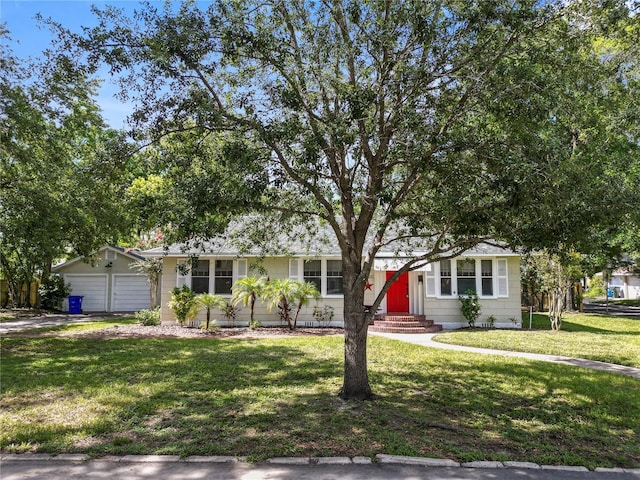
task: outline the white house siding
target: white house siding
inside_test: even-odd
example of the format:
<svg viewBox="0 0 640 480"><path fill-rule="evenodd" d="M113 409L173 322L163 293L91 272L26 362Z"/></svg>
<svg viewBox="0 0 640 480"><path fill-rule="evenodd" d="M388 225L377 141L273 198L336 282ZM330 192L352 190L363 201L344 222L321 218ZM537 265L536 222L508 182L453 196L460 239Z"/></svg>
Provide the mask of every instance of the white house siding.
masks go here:
<svg viewBox="0 0 640 480"><path fill-rule="evenodd" d="M521 328L520 281L520 263L518 257L508 257L508 289L509 297L503 298L488 299L480 298L481 310L480 318L476 322L476 326L482 326L492 314L495 318L495 326L499 328ZM461 311L461 304L457 296L452 299L427 297L425 301L425 314L428 319L433 319L437 324L441 324L446 329L454 329L469 326Z"/></svg>
<svg viewBox="0 0 640 480"><path fill-rule="evenodd" d="M460 328L468 325L460 312L460 302L456 296L450 299L427 297L425 289L426 277L425 272L411 272L409 276L410 313L423 314L448 329ZM506 257L508 273L508 298L481 299L482 314L476 325L481 326L491 314L496 318L495 326L502 328L519 327L521 322L520 293L520 266L518 256ZM167 305L172 289L177 286L176 268L178 260L183 261L187 258L165 257L162 281L162 321L174 323L175 317ZM271 279L289 277L289 258L282 257L264 259L262 265ZM369 278L371 288L365 291L365 305L371 305L387 279L385 271L373 270ZM276 309L269 311L259 299L255 307L255 319L267 326L280 324ZM343 326L343 297L324 297L318 301L318 305L331 305L334 309L333 326ZM312 314L315 301L312 300L309 306L303 308L298 319L298 324L303 326L313 322ZM250 309L243 306L236 320L236 325L248 325ZM225 325L224 317L216 310L212 313L219 325ZM382 301L377 313L386 313L386 300ZM201 311L196 319L204 320L205 312ZM251 265L253 259L249 258L246 264ZM203 256L199 259L215 258ZM238 279L234 273L234 282ZM254 275L250 270L247 275ZM418 282L421 275L423 282Z"/></svg>
<svg viewBox="0 0 640 480"><path fill-rule="evenodd" d="M171 323L175 322L175 317L168 305L171 295L171 290L176 287L178 279L176 269L178 262L186 260L186 258L166 257L164 261L164 267L162 279L162 294L163 302L161 308L161 317L163 322ZM289 258L281 258L270 258L262 260L262 267L267 271L267 275L270 279L283 278L289 278ZM259 298L255 303L254 316L255 320L260 322L264 326L276 326L281 324L276 309L269 310ZM334 316L331 326L343 326L342 297L328 297L321 299L316 303L320 306L327 305L334 307ZM312 300L301 311L298 318L298 326L317 325L314 321L312 314L316 302ZM250 308L240 304L241 309L235 322L236 326L247 326L250 318ZM219 310L213 309L212 316L220 326L226 326L227 322ZM204 321L206 317L206 310L201 310L195 320ZM237 266L234 264L234 275L233 282L237 281ZM200 260L208 259L213 260L221 257L209 257L201 256ZM254 259L248 258L247 263L249 268ZM249 270L247 275L260 275ZM223 296L230 300L230 295Z"/></svg>
<svg viewBox="0 0 640 480"><path fill-rule="evenodd" d="M633 299L640 298L640 276L628 276L628 286L627 297Z"/></svg>

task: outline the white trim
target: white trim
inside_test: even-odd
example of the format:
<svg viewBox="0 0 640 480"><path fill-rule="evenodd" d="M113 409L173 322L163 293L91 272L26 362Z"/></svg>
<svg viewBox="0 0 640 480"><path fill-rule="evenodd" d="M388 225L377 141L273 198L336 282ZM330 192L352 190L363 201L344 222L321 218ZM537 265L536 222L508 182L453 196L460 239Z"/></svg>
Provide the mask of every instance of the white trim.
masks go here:
<svg viewBox="0 0 640 480"><path fill-rule="evenodd" d="M237 262L237 279L239 279L247 277L248 270L247 263L247 259L238 259Z"/></svg>
<svg viewBox="0 0 640 480"><path fill-rule="evenodd" d="M498 258L495 262L497 266L496 273L495 275L497 279L496 284L496 293L497 297L504 298L509 297L508 278L508 259Z"/></svg>
<svg viewBox="0 0 640 480"><path fill-rule="evenodd" d="M96 255L101 253L106 250L110 250L114 252L118 255L122 255L131 259L135 261L141 260L145 258L142 254L142 252L138 252L134 254L127 252L119 250L118 248L107 245L91 253L90 256ZM66 268L70 265L79 261L81 261L86 257L80 256L67 261L58 264L52 267L52 272L56 272L61 269Z"/></svg>
<svg viewBox="0 0 640 480"><path fill-rule="evenodd" d="M299 267L299 262L302 260L298 258L290 258L289 261L289 266L288 275L289 279L294 280L299 280L299 273L301 270Z"/></svg>
<svg viewBox="0 0 640 480"><path fill-rule="evenodd" d="M333 257L307 257L291 258L289 261L289 279L300 281L304 281L304 261L321 261L321 267L320 283L321 285L320 294L322 298L339 299L344 297L344 293L338 294L327 294L327 270L328 272L327 262L330 260L342 261L341 257L331 256Z"/></svg>
<svg viewBox="0 0 640 480"><path fill-rule="evenodd" d="M181 273L180 265L186 265L189 261L189 259L182 258L177 260L176 265L176 288L182 288L184 284L191 288L191 269L185 274Z"/></svg>
<svg viewBox="0 0 640 480"><path fill-rule="evenodd" d="M457 260L475 260L475 289L480 299L495 299L508 297L508 262L506 258L491 257L478 255L479 256L462 256L451 258L451 285L452 291L451 295L442 295L440 291L441 286L440 265L440 260L433 263L433 272L427 271L425 286L425 296L440 299L456 299L461 293L457 291ZM482 277L481 260L492 260L492 295L482 295ZM501 263L504 265L504 275L500 276L498 274ZM506 293L502 292L499 288L504 288L505 284L507 285Z"/></svg>

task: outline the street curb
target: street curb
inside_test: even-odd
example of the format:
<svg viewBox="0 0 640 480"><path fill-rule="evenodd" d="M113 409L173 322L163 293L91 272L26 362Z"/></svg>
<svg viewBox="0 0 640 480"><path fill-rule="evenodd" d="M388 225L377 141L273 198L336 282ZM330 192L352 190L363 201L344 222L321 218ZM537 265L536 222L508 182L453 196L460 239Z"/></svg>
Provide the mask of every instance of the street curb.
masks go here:
<svg viewBox="0 0 640 480"><path fill-rule="evenodd" d="M0 454L0 461L4 462L49 461L63 461L80 463L89 462L144 463L248 463L245 457L225 456L192 456L181 458L177 455L137 455L109 456L93 458L85 454L57 454L26 453L22 454ZM381 454L377 454L375 458L378 464L393 464L423 466L427 468L458 468L481 469L538 469L554 471L589 472L588 468L584 466L542 465L531 462L501 461L476 461L460 463L450 459L441 458L415 457ZM357 456L355 457L277 457L267 459L261 463L280 465L373 465L371 457ZM601 473L628 473L640 476L640 469L598 467L593 471Z"/></svg>

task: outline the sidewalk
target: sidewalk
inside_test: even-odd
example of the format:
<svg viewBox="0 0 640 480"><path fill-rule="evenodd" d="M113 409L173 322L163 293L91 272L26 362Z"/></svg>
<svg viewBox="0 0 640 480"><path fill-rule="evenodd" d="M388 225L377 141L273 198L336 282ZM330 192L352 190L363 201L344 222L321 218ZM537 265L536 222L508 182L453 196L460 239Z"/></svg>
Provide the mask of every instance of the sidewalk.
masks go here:
<svg viewBox="0 0 640 480"><path fill-rule="evenodd" d="M629 367L620 365L578 358L534 353L507 351L440 343L433 339L438 333L422 334L395 334L375 332L369 332L369 335L381 336L427 347L483 354L522 358L534 360L575 366L586 368L620 374L640 379L640 368Z"/></svg>
<svg viewBox="0 0 640 480"><path fill-rule="evenodd" d="M377 480L400 479L458 480L511 480L515 478L523 480L640 480L640 469L598 469L592 472L583 467L542 466L529 463L503 462L474 462L461 465L450 460L378 455L375 464L367 457L278 458L255 464L246 463L235 457L188 457L184 459L168 455L109 457L90 460L84 455L63 455L55 456L32 454L19 455L3 455L0 459L0 477L4 480L24 480L28 479L51 480L64 478L89 479L116 478L120 480L171 479L244 480L276 479L281 480Z"/></svg>

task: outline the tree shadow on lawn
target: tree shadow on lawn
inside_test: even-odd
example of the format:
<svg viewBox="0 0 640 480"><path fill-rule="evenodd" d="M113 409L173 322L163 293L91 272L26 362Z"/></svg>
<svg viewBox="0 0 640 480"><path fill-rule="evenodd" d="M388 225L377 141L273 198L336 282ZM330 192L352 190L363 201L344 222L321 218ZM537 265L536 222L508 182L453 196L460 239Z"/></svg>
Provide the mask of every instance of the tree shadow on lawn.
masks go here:
<svg viewBox="0 0 640 480"><path fill-rule="evenodd" d="M374 402L343 402L336 394L342 380L342 339L327 338L309 344L294 341L144 340L57 340L27 356L17 341L5 351L13 357L2 373L10 402L2 407L6 410L49 404L56 407L78 396L98 404L103 414L81 425L41 424L35 428L27 423L8 442L28 442L39 451L108 454L157 453L187 455L248 455L255 459L287 455L301 456L370 455L377 453L450 457L463 460L500 459L575 463L633 467L640 463L640 381L557 365L433 350L378 338L370 342L370 373L373 389L381 396ZM31 380L16 378L22 373L31 376Z"/></svg>
<svg viewBox="0 0 640 480"><path fill-rule="evenodd" d="M638 328L639 323L637 318L617 316L613 321L610 316L598 314L590 313L588 315L595 320L601 320L607 323L614 321L627 321L633 322L633 330L619 330L588 325L572 320L571 316L563 318L561 332L583 332L607 335L629 335L633 336L640 335L640 328ZM551 330L548 316L540 314L533 314L533 329L530 331L545 331L551 334L556 333ZM529 331L527 327L529 326L528 314L523 314L523 332ZM487 331L483 329L480 331Z"/></svg>

